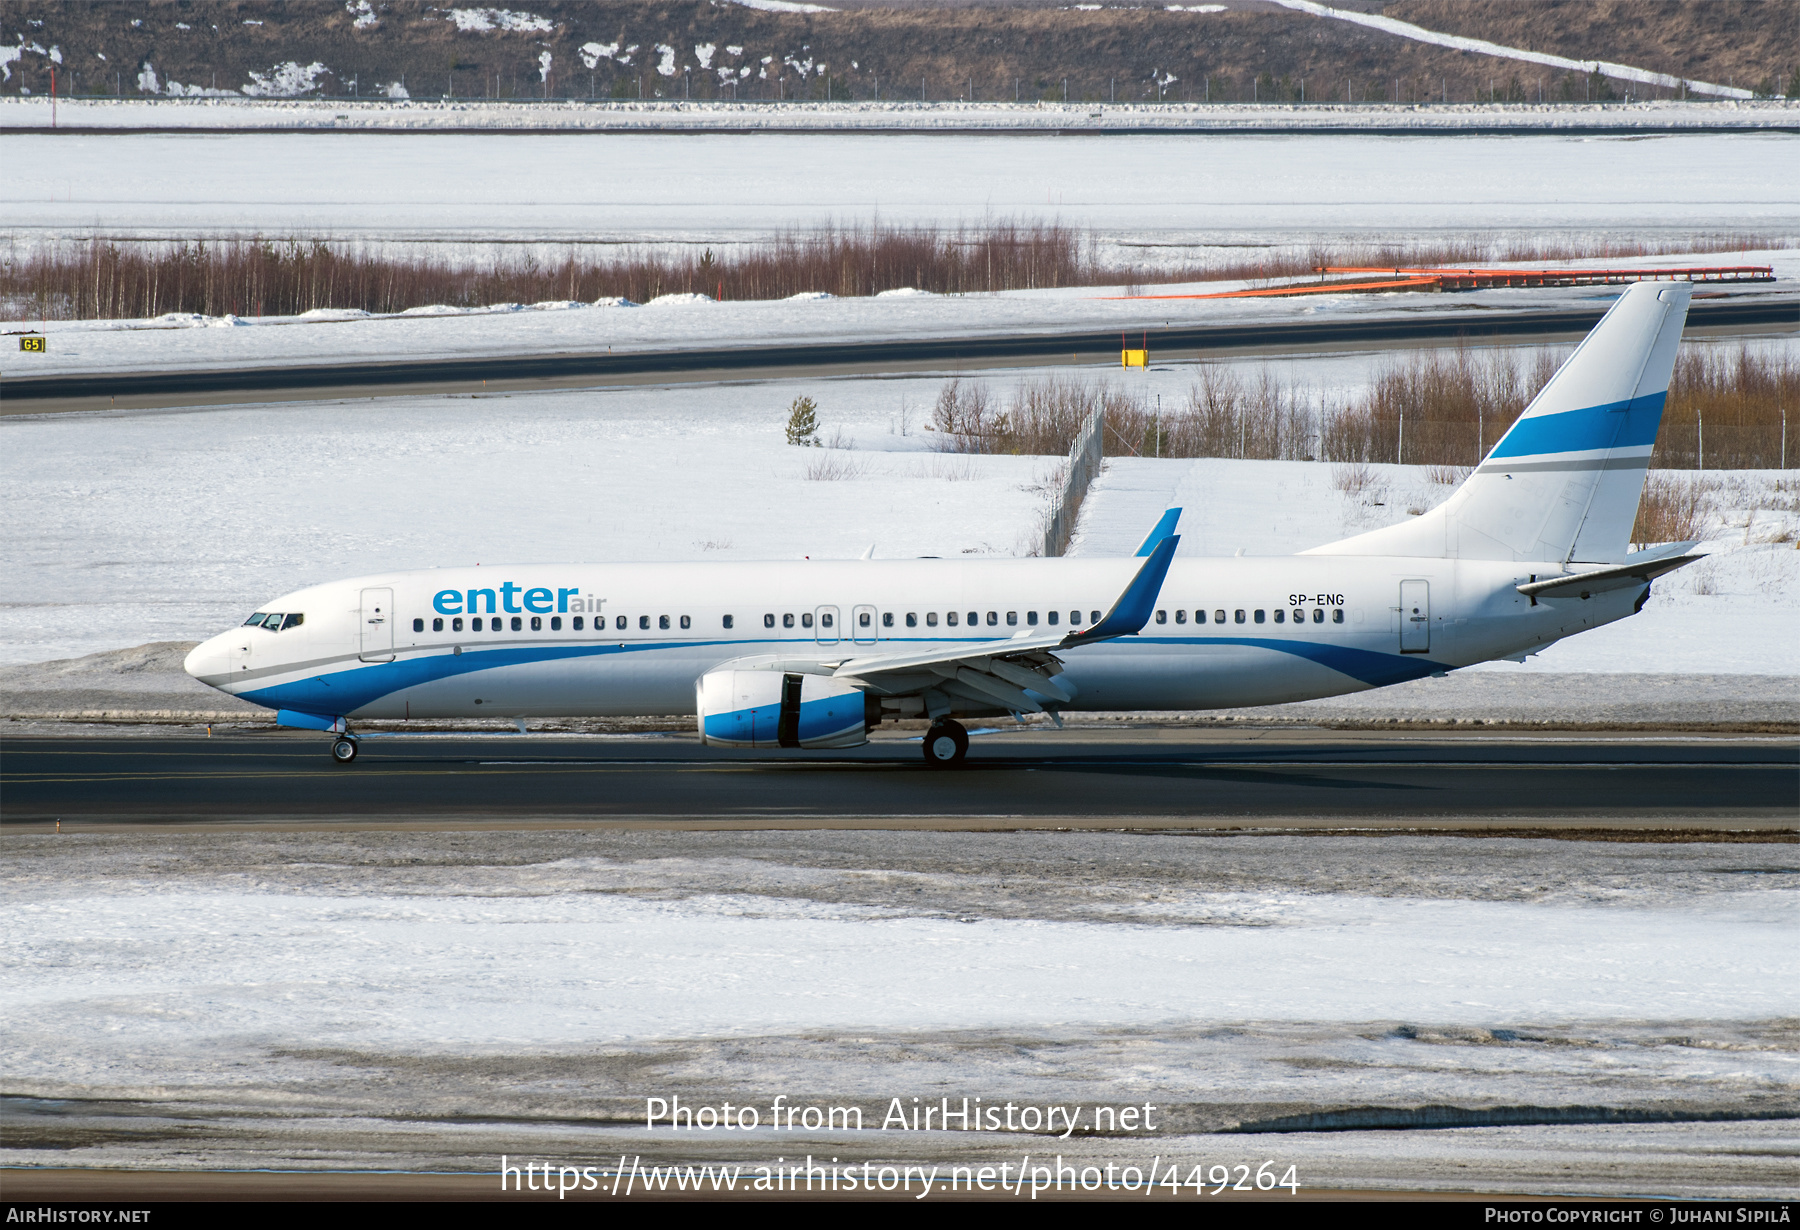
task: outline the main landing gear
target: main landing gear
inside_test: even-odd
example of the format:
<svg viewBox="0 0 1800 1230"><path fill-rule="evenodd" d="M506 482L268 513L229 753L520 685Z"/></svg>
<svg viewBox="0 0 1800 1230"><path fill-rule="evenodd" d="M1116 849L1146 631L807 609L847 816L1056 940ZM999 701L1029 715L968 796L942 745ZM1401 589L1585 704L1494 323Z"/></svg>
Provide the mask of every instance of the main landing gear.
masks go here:
<svg viewBox="0 0 1800 1230"><path fill-rule="evenodd" d="M963 763L968 750L969 739L966 729L958 722L948 719L940 719L933 722L924 737L923 752L925 760L934 767L951 767Z"/></svg>
<svg viewBox="0 0 1800 1230"><path fill-rule="evenodd" d="M347 734L340 735L331 745L331 754L334 760L340 764L350 764L356 757L359 749L358 745L359 741L354 736Z"/></svg>

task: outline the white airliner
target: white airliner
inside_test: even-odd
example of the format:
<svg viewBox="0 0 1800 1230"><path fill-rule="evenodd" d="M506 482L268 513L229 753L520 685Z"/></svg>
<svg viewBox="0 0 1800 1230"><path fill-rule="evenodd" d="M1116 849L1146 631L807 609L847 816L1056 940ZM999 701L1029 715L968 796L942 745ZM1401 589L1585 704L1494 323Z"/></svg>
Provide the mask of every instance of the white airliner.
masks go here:
<svg viewBox="0 0 1800 1230"><path fill-rule="evenodd" d="M859 746L882 719L929 717L923 755L933 766L960 763L969 745L960 718L1097 710L1162 710L1257 706L1356 692L1528 652L1639 611L1655 577L1694 560L1685 542L1627 554L1633 524L1691 294L1688 284L1631 285L1469 478L1440 506L1409 521L1287 557L1175 559L1177 510L1169 510L1134 558L626 564L455 568L389 573L314 586L274 599L241 626L205 641L186 658L186 671L211 686L276 711L279 724L332 733L336 760L356 758L355 719L531 718L695 714L703 741L721 746L820 749Z"/></svg>

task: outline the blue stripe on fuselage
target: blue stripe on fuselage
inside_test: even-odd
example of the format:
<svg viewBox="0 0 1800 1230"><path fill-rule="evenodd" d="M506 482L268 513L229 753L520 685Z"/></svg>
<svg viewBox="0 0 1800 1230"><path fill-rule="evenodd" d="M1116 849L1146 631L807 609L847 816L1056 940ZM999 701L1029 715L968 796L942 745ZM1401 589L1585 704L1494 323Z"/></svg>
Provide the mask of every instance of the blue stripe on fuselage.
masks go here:
<svg viewBox="0 0 1800 1230"><path fill-rule="evenodd" d="M1377 687L1419 678L1456 668L1415 655L1401 655L1326 644L1258 638L1230 637L1138 637L1138 643L1178 645L1237 645L1266 649L1303 657L1356 680Z"/></svg>
<svg viewBox="0 0 1800 1230"><path fill-rule="evenodd" d="M1626 401L1519 419L1491 452L1490 459L1601 450L1652 445L1656 438L1667 393L1659 392Z"/></svg>
<svg viewBox="0 0 1800 1230"><path fill-rule="evenodd" d="M344 716L395 692L463 674L541 662L653 650L694 649L716 644L744 650L767 642L700 641L625 645L572 645L466 651L460 655L434 653L382 663L365 663L353 668L238 694L241 699L270 708L333 716ZM1152 644L1178 646L1235 645L1266 649L1302 657L1376 688L1455 668L1425 658L1301 641L1235 637L1161 637L1141 635L1103 644Z"/></svg>
<svg viewBox="0 0 1800 1230"><path fill-rule="evenodd" d="M464 674L533 663L656 649L691 648L732 642L657 643L650 644L614 645L577 645L466 650L462 654L430 653L383 663L365 663L349 669L238 694L242 699L271 708L288 708L310 713L344 715L401 690Z"/></svg>

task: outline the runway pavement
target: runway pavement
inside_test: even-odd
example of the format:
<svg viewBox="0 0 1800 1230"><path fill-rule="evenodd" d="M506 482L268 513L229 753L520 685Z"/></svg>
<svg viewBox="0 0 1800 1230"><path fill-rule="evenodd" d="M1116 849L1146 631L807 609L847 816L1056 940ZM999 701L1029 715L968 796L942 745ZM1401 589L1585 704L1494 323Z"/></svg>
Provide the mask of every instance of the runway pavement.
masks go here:
<svg viewBox="0 0 1800 1230"><path fill-rule="evenodd" d="M888 372L973 363L997 366L1043 363L1067 357L1116 360L1121 331L1111 330L854 342L695 348L619 353L584 353L145 372L108 373L0 379L1 413L14 414L317 396L386 395L471 388L501 389L587 386L660 380ZM1523 312L1447 311L1414 316L1176 328L1123 325L1126 334L1144 333L1159 362L1277 348L1309 351L1501 338L1516 342L1575 340L1593 328L1608 305L1588 304L1573 309ZM1790 295L1695 301L1687 321L1690 336L1712 330L1792 329L1800 320L1800 306Z"/></svg>
<svg viewBox="0 0 1800 1230"><path fill-rule="evenodd" d="M1793 839L1800 810L1800 749L1793 740L1770 738L1421 735L1282 729L1228 731L1152 727L1101 731L1012 730L976 736L967 765L951 770L931 768L902 732L850 752L758 752L704 748L692 735L578 736L369 736L352 766L332 763L323 737L292 732L224 736L29 737L10 739L0 756L6 827L13 829L196 825L476 827L538 826L851 827L939 829L1090 828L1469 831L1680 834L1734 831L1756 839Z"/></svg>

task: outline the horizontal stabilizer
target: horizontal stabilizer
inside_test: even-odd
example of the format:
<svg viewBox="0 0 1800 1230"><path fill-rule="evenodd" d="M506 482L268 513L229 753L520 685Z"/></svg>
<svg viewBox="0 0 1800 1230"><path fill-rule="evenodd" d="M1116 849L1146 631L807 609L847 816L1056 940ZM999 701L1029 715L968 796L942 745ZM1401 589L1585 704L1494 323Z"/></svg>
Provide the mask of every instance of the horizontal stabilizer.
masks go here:
<svg viewBox="0 0 1800 1230"><path fill-rule="evenodd" d="M1588 597L1592 594L1645 584L1657 577L1706 557L1702 555L1687 554L1670 556L1665 555L1655 559L1521 584L1516 587L1518 592L1534 598Z"/></svg>

